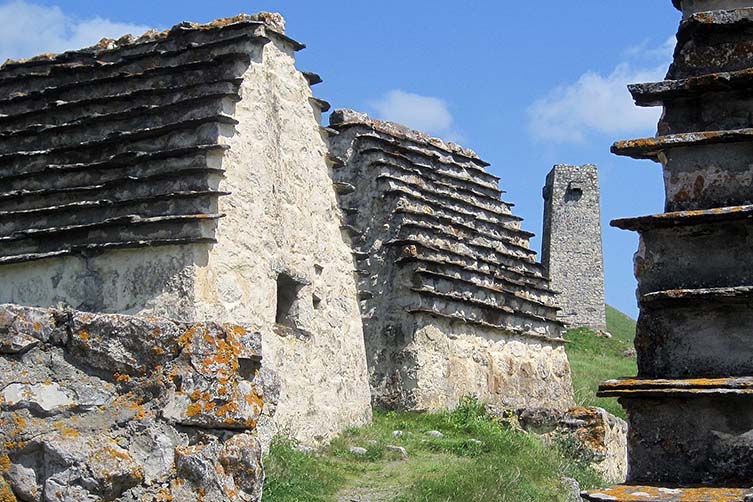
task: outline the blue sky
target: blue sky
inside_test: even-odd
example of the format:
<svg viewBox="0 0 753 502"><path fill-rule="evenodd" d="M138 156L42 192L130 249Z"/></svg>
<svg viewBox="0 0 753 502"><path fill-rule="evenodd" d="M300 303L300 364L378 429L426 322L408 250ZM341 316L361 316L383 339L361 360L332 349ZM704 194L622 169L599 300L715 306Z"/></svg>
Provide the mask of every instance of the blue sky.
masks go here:
<svg viewBox="0 0 753 502"><path fill-rule="evenodd" d="M309 47L298 54L298 68L320 73L325 82L315 87L316 94L338 107L355 108L383 118L400 120L476 150L491 165L516 213L525 218L524 227L540 235L542 208L541 190L546 174L554 163L597 163L600 168L607 302L630 314L637 314L631 257L637 248L637 236L607 226L611 218L661 212L663 196L660 166L651 162L617 158L608 152L613 140L653 135L659 111L633 108L625 83L661 79L671 58L673 38L680 16L668 0L582 0L565 2L561 0L452 2L443 0L394 1L298 0L259 1L137 0L106 2L95 0L54 0L0 1L0 58L21 57L90 45L102 37L141 32L150 27L165 28L184 20L204 22L242 12L279 11L287 18L287 33ZM536 237L531 245L538 250L541 241Z"/></svg>

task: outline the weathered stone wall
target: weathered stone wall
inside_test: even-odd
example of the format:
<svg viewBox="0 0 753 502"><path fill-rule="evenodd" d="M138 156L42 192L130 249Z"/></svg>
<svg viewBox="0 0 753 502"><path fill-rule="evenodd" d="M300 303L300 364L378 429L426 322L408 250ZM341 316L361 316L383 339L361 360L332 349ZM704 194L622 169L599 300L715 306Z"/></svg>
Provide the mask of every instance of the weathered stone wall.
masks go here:
<svg viewBox="0 0 753 502"><path fill-rule="evenodd" d="M389 122L375 120L354 111L342 110L334 112L329 123L339 133L330 140L340 203L346 215L346 229L352 237L373 399L377 404L391 408L438 410L452 408L464 394L474 394L499 406L567 407L573 402L569 371L552 292L528 243L531 234L520 228L520 218L511 213L510 205L502 200L497 178L486 171L487 164L469 150Z"/></svg>
<svg viewBox="0 0 753 502"><path fill-rule="evenodd" d="M412 393L416 410L441 410L455 407L464 396L472 395L499 408L513 409L542 407L563 410L573 405L569 362L563 345L509 334L503 334L496 330L452 320L419 316L417 320L417 329L405 351L413 354L415 387Z"/></svg>
<svg viewBox="0 0 753 502"><path fill-rule="evenodd" d="M155 317L149 318L3 305L0 310L0 494L6 493L4 500L77 502L98 500L129 501L259 501L264 475L261 463L261 445L255 428L263 413L272 414L278 391L275 375L262 365L260 336L240 325L177 322Z"/></svg>
<svg viewBox="0 0 753 502"><path fill-rule="evenodd" d="M597 167L593 165L574 166L568 165L556 165L548 174L543 192L544 200L544 225L542 247L542 264L554 290L558 292L557 301L561 309L557 317L567 325L578 327L584 326L599 330L606 329L603 258L600 211L600 196Z"/></svg>
<svg viewBox="0 0 753 502"><path fill-rule="evenodd" d="M619 398L629 417L627 484L586 495L587 500L634 500L627 495L638 490L652 500L750 500L753 475L753 362L750 345L753 275L750 271L753 199L750 182L753 172L750 160L753 118L750 112L753 59L753 0L674 0L674 5L683 12L672 63L665 81L628 86L638 106L663 106L657 136L616 142L612 147L613 153L662 163L666 196L664 213L612 221L612 226L640 232L640 244L635 259L640 315L637 329L638 377L606 381L600 387L599 396Z"/></svg>
<svg viewBox="0 0 753 502"><path fill-rule="evenodd" d="M5 195L21 199L23 209L53 215L42 221L51 238L27 237L18 253L6 247L0 256L0 301L37 306L62 304L89 311L165 316L186 321L209 320L244 323L265 335L264 358L281 377L281 397L275 423L260 426L267 437L281 427L304 442L324 441L347 426L367 423L371 415L361 323L358 309L353 261L347 237L341 233L341 219L330 177L325 133L320 125L322 102L313 97L308 83L316 78L295 69L294 53L303 47L283 34L284 22L276 15L243 16L206 25L182 24L166 33L112 42L104 50L83 51L57 59L8 65L0 74L14 71L14 78L30 80L39 65L52 76L42 78L51 90L0 101L1 120L9 124L5 135L0 134L0 151L13 161L0 171L19 192ZM18 106L51 107L58 98L70 99L85 92L103 108L94 121L89 102L63 109L66 119L37 113L39 119L81 121L75 130L93 145L90 149L73 143L66 130L51 130L25 153L20 151L16 129L29 111ZM0 238L17 240L28 215L9 208L0 212ZM92 60L105 60L127 74L99 83L113 71L106 64L87 69ZM76 80L65 71L88 72L91 83ZM61 70L69 59L76 60L86 69ZM140 225L145 214L171 218ZM192 100L190 85L207 95L205 100ZM216 79L229 87L216 96L212 86ZM277 307L282 301L290 304L282 323ZM54 254L29 256L19 253L36 249ZM126 107L133 117L123 123L120 107ZM169 114L176 102L183 105L177 118ZM118 184L111 190L102 181L114 177ZM185 231L184 241L169 241L170 237ZM36 174L29 172L28 156L33 158ZM191 122L192 116L203 116L206 123ZM197 103L193 112L185 102ZM74 233L66 225L80 225ZM27 189L43 188L32 195Z"/></svg>

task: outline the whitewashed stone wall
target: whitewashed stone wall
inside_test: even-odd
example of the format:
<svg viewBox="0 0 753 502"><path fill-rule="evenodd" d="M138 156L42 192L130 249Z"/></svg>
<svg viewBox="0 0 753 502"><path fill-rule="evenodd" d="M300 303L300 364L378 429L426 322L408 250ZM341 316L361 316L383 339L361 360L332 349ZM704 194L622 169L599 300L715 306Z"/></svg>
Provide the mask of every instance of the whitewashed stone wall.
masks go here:
<svg viewBox="0 0 753 502"><path fill-rule="evenodd" d="M302 47L281 33L283 19L273 15L262 28L243 18L237 30L233 20L220 22L216 43L233 44L225 30L247 37L228 50L247 54L245 67L234 66L232 77L240 81L237 98L220 100L220 112L229 118L195 132L158 138L159 146L189 147L206 135L225 149L208 152L203 166L213 170L204 181L208 188L226 195L215 197L208 210L223 217L200 222L202 235L210 235L215 242L83 253L0 266L0 302L36 306L63 304L89 311L165 316L176 319L242 323L263 335L265 361L281 378L281 397L274 421L259 424L265 437L281 429L308 443L325 441L345 427L370 422L371 414L361 321L358 309L353 262L347 238L340 233L341 219L328 169L326 139L319 124L321 112L304 75L295 68L294 52ZM290 315L296 328L276 324L277 284L281 273L294 279L299 289ZM198 27L197 36L212 36L214 27ZM216 57L214 47L203 58Z"/></svg>

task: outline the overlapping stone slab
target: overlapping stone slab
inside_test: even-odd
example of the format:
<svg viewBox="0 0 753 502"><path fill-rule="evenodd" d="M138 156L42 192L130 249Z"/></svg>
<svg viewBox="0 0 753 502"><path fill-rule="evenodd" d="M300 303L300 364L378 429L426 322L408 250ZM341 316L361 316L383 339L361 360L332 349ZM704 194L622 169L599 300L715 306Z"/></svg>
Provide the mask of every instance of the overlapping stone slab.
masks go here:
<svg viewBox="0 0 753 502"><path fill-rule="evenodd" d="M388 406L437 410L453 406L464 393L473 393L498 404L562 407L571 401L569 383L561 379L569 372L564 360L562 331L549 282L528 243L532 234L521 229L520 218L512 213L512 204L503 200L498 178L485 170L488 165L469 150L393 123L376 120L349 110L336 110L329 123L336 132L330 139L336 191L346 216L344 228L352 241L360 279L359 287L372 384L378 402ZM528 369L516 371L508 353L514 345L521 353L531 354L537 368L532 375L524 376ZM505 376L499 370L510 367Z"/></svg>

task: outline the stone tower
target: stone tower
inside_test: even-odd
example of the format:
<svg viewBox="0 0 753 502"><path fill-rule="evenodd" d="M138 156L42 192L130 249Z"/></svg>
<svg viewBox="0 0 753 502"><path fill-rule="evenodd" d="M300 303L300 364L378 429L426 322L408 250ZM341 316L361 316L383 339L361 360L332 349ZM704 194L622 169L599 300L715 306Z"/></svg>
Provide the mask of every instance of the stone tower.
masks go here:
<svg viewBox="0 0 753 502"><path fill-rule="evenodd" d="M600 197L597 166L589 164L581 166L565 165L555 165L548 175L543 192L544 202L544 219L542 261L545 273L550 279L552 288L560 293L557 297L561 310L558 315L559 319L569 326L579 327L583 326L599 330L606 329L603 258L600 216Z"/></svg>
<svg viewBox="0 0 753 502"><path fill-rule="evenodd" d="M639 232L641 241L635 260L640 314L636 339L638 377L604 382L599 395L618 397L629 416L628 454L629 470L627 484L586 495L586 500L631 502L636 500L741 502L753 499L753 343L753 252L750 244L753 239L753 164L753 87L753 0L674 0L674 5L683 12L673 62L665 81L629 86L637 105L664 107L656 137L617 142L611 149L616 154L661 162L665 187L665 213L619 220L613 226Z"/></svg>

